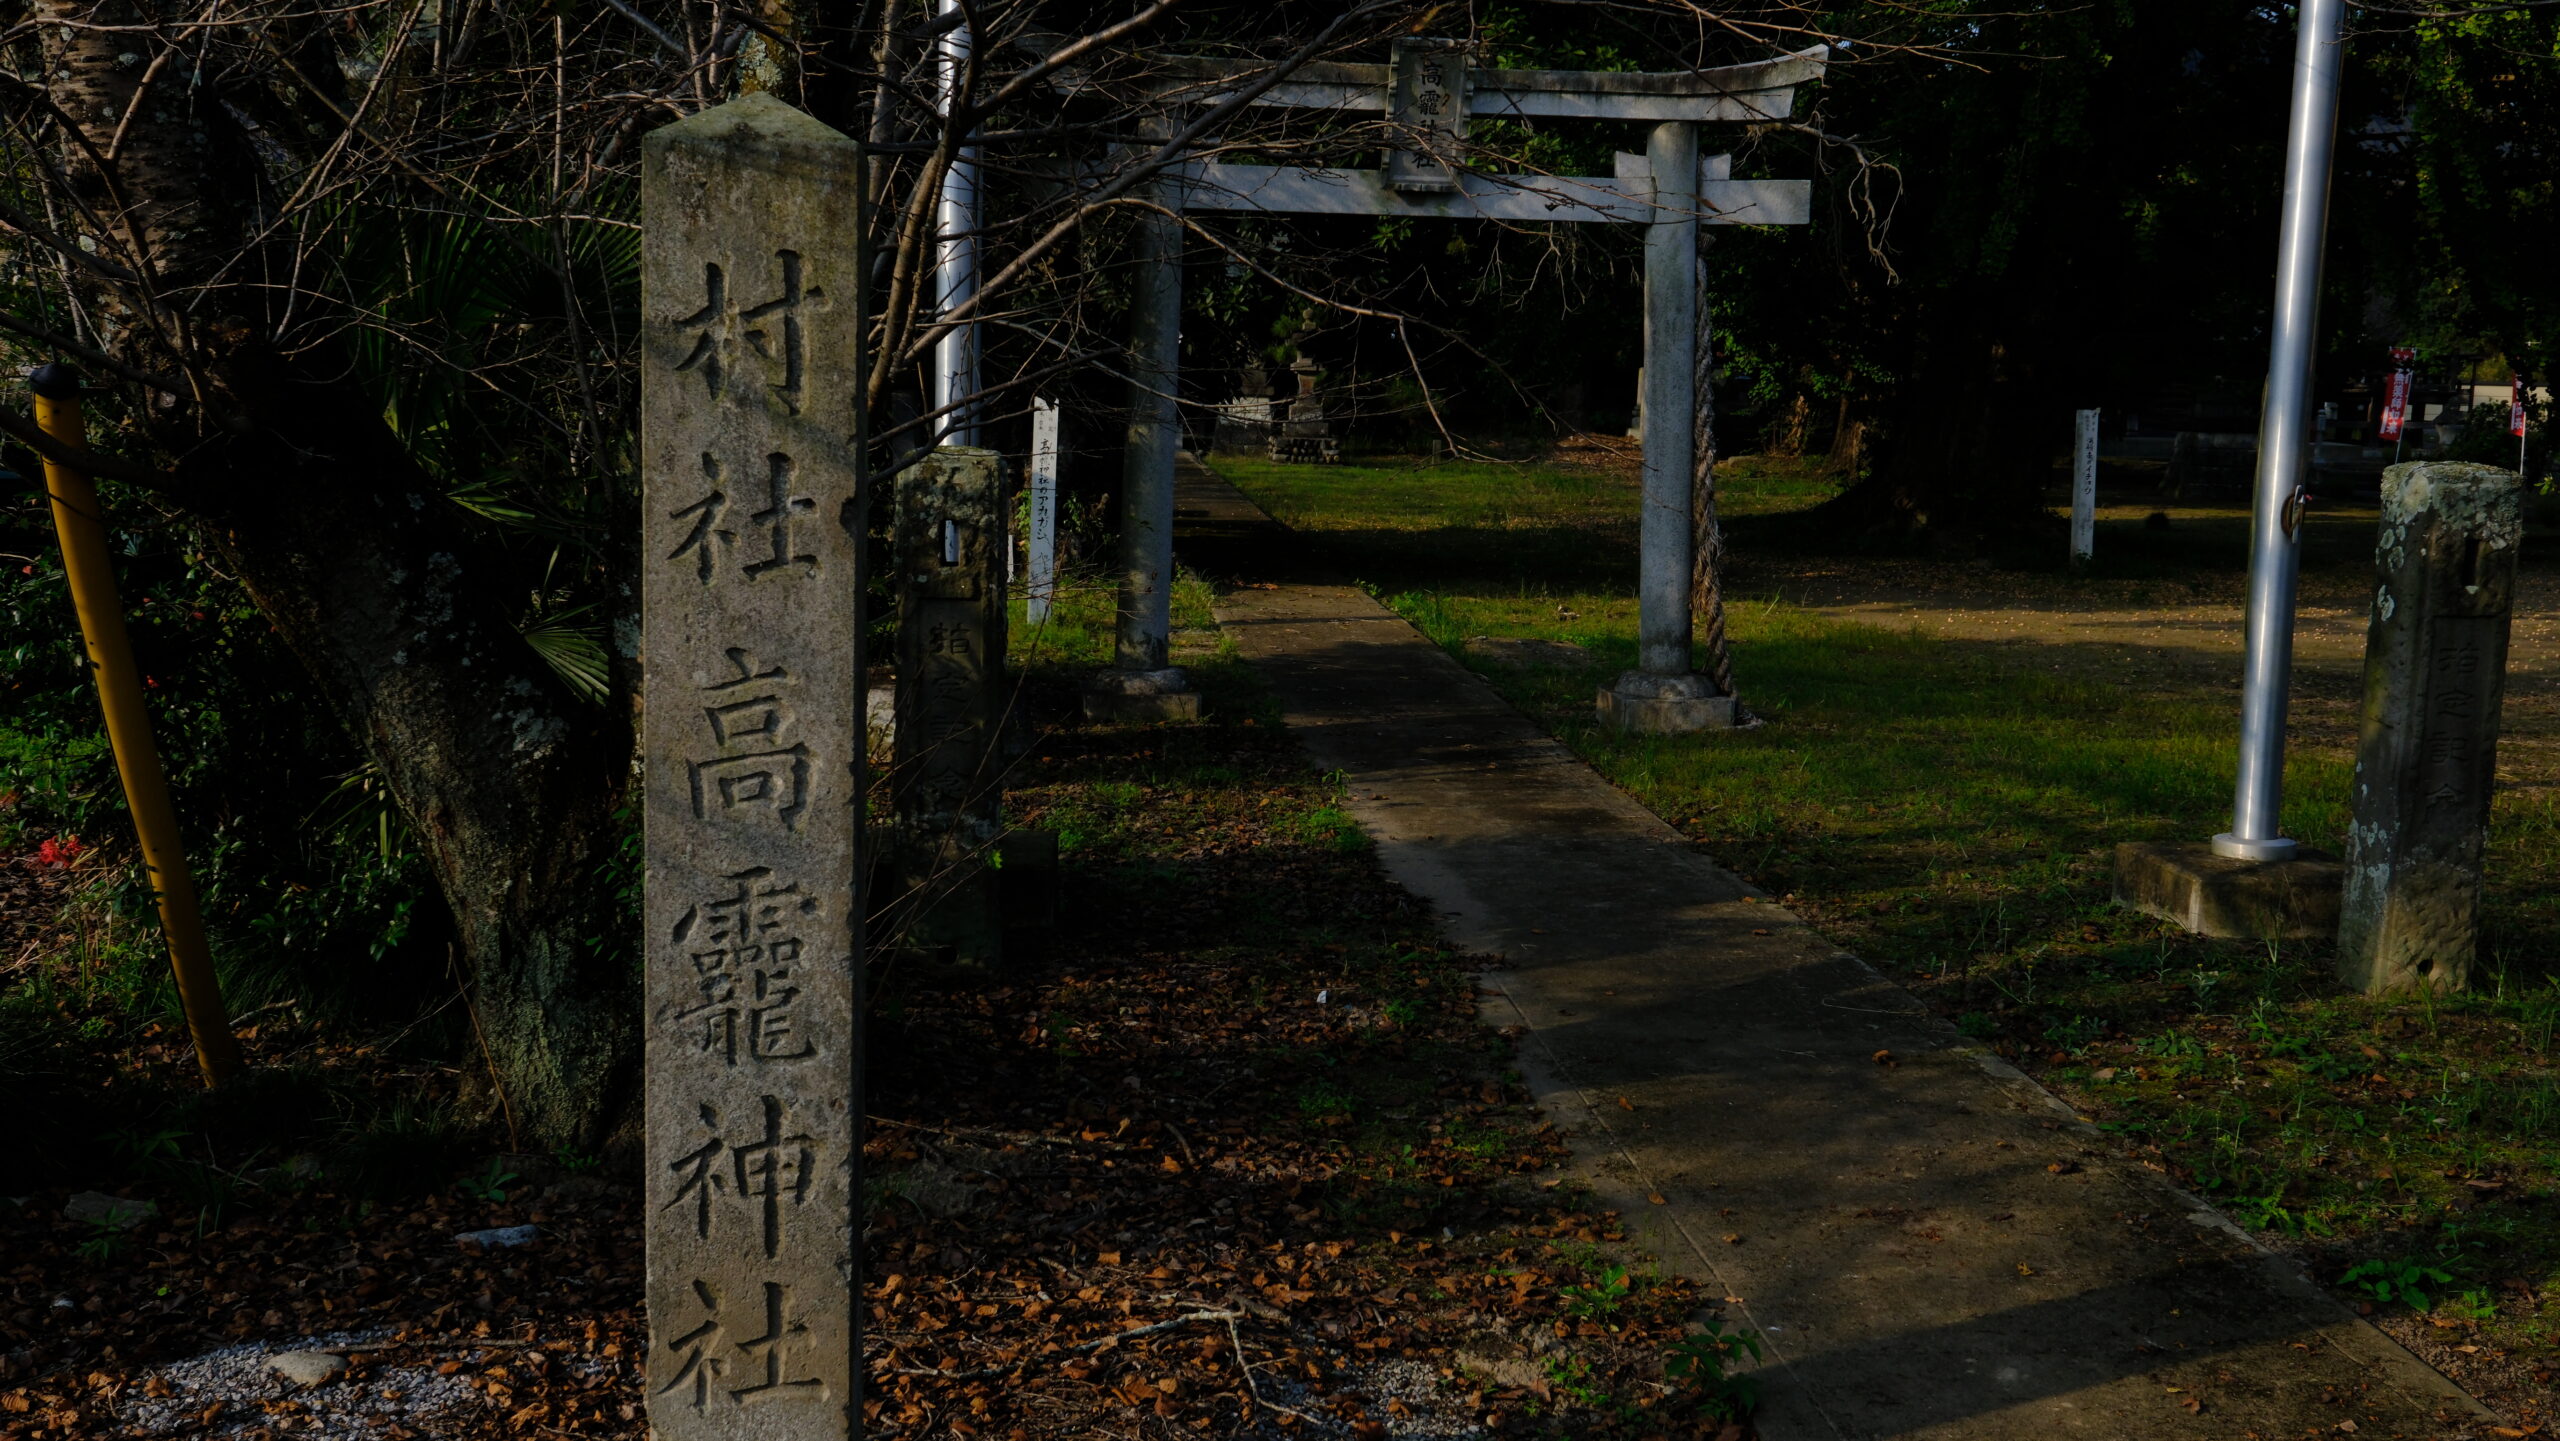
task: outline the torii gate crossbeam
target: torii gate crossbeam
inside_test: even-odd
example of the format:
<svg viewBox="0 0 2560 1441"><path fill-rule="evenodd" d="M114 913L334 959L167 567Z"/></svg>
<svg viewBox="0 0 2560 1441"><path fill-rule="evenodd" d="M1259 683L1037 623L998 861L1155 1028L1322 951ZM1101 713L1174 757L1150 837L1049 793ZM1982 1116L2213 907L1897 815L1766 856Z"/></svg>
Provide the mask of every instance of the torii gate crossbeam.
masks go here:
<svg viewBox="0 0 2560 1441"><path fill-rule="evenodd" d="M1124 474L1122 552L1115 662L1087 691L1086 712L1095 719L1196 715L1198 700L1169 656L1181 244L1178 211L1344 214L1646 224L1643 497L1640 527L1639 664L1598 696L1602 720L1628 729L1665 734L1733 726L1736 702L1694 669L1691 605L1698 225L1799 225L1810 221L1810 181L1732 181L1729 155L1699 160L1698 124L1781 119L1792 113L1793 87L1824 74L1827 49L1717 70L1653 73L1474 70L1462 41L1400 41L1390 65L1307 65L1256 97L1253 104L1384 114L1396 144L1383 171L1184 162L1168 168L1154 188L1164 210L1142 219L1131 347L1132 394ZM1656 121L1644 156L1622 155L1611 178L1473 174L1456 165L1468 116L1546 116ZM1214 61L1172 61L1171 101L1206 104L1248 69Z"/></svg>

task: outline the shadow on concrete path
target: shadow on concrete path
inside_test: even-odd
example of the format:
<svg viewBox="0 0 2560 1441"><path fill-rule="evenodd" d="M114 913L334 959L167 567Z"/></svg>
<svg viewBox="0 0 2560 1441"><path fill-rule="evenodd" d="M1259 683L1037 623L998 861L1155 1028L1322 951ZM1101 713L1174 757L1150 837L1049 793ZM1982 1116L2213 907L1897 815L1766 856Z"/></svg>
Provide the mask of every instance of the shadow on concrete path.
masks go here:
<svg viewBox="0 0 2560 1441"><path fill-rule="evenodd" d="M1344 772L1353 811L1396 880L1438 907L1454 940L1505 959L1485 983L1495 1022L1523 1027L1522 1066L1603 1196L1664 1263L1713 1287L1769 1344L1760 1429L1769 1438L2271 1438L2330 1432L2351 1419L2361 1437L2468 1438L2491 1421L2478 1404L2211 1210L2128 1159L2047 1092L1956 1034L1914 999L1731 875L1586 767L1442 651L1357 589L1316 579L1256 580L1223 595L1217 617L1265 679L1317 764ZM1282 574L1305 576L1286 535L1214 474L1184 465L1185 559L1230 576L1251 576L1257 550Z"/></svg>

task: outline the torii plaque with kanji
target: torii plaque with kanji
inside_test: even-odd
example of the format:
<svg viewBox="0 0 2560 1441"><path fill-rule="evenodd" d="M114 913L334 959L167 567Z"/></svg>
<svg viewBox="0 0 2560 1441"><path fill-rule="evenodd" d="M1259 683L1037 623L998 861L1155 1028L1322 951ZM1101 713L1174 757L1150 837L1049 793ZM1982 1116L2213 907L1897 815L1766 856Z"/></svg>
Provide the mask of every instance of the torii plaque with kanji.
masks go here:
<svg viewBox="0 0 2560 1441"><path fill-rule="evenodd" d="M647 1384L652 1433L663 1441L838 1441L855 1434L858 1411L859 989L855 846L863 739L857 620L859 538L847 528L859 480L856 223L859 165L855 143L768 95L755 94L651 133L644 149L642 664L644 668Z"/></svg>

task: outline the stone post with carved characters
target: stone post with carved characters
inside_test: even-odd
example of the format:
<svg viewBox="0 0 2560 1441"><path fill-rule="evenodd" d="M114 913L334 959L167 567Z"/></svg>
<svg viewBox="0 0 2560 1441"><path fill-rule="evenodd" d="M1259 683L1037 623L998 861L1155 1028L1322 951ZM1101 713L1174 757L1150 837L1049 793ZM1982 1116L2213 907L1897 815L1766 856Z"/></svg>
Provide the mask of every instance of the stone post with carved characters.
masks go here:
<svg viewBox="0 0 2560 1441"><path fill-rule="evenodd" d="M841 1441L858 1433L860 927L856 863L863 739L857 620L859 538L849 526L860 480L856 143L767 94L753 94L653 132L644 147L643 618L645 806L647 1385L651 1427L661 1441Z"/></svg>

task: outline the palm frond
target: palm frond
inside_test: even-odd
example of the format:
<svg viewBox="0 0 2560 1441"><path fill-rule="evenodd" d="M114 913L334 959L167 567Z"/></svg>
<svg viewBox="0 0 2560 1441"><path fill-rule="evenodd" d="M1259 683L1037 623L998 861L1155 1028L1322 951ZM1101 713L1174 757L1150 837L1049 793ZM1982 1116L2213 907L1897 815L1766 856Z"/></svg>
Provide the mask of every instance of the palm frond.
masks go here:
<svg viewBox="0 0 2560 1441"><path fill-rule="evenodd" d="M601 627L576 624L590 607L554 613L522 629L523 638L573 692L590 702L603 703L609 696L609 662L603 645Z"/></svg>

